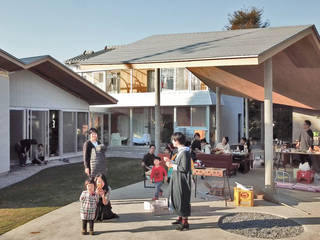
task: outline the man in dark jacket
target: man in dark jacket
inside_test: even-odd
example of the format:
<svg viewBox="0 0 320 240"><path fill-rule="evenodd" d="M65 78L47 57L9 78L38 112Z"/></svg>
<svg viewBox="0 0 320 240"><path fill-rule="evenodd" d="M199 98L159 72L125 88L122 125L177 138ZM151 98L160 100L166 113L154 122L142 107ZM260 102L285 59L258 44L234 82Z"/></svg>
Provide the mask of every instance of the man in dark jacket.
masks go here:
<svg viewBox="0 0 320 240"><path fill-rule="evenodd" d="M147 154L145 155L144 156L142 161L141 164L144 169L146 175L150 175L151 174L151 170L154 164L155 154L154 156L155 150L155 145L151 144L149 148L149 150Z"/></svg>
<svg viewBox="0 0 320 240"><path fill-rule="evenodd" d="M15 144L15 149L17 153L19 158L19 162L21 167L25 167L26 165L27 155L30 150L31 146L32 145L36 145L37 143L38 142L34 139L24 139Z"/></svg>
<svg viewBox="0 0 320 240"><path fill-rule="evenodd" d="M303 151L311 151L313 148L313 132L310 127L311 127L311 123L309 120L305 120L304 124L299 136L299 141L296 147ZM306 155L301 155L301 162L303 163L307 160L311 168L312 163L311 161L311 157Z"/></svg>

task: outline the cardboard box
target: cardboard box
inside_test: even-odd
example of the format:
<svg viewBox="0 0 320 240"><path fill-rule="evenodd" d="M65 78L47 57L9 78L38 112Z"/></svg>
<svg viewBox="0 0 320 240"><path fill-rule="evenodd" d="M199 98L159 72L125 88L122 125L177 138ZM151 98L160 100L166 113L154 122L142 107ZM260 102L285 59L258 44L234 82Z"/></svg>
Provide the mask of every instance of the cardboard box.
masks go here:
<svg viewBox="0 0 320 240"><path fill-rule="evenodd" d="M164 198L162 199L161 199L153 201L145 201L144 204L144 210L147 212L149 212L155 215L169 215L170 213L168 207L168 199Z"/></svg>

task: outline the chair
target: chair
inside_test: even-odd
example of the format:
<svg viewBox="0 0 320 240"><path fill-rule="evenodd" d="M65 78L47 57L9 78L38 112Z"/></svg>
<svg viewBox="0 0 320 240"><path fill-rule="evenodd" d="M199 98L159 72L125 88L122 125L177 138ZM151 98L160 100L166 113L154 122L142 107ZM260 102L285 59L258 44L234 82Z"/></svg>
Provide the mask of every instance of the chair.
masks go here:
<svg viewBox="0 0 320 240"><path fill-rule="evenodd" d="M121 146L122 144L121 140L120 133L112 133L111 136L111 146Z"/></svg>

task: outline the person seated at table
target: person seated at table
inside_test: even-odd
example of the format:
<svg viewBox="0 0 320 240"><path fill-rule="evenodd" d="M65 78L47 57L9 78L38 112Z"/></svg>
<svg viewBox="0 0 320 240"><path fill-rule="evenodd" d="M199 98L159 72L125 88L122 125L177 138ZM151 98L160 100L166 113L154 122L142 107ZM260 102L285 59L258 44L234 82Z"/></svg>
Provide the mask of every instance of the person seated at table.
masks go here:
<svg viewBox="0 0 320 240"><path fill-rule="evenodd" d="M154 155L155 151L155 146L156 145L152 144L149 146L149 150L147 154L146 155L145 154L141 163L141 165L144 169L145 173L146 176L150 176L151 172L154 162L154 160L156 156Z"/></svg>
<svg viewBox="0 0 320 240"><path fill-rule="evenodd" d="M226 136L222 138L222 142L217 144L214 150L215 153L230 153L230 146L228 142L229 142L229 138Z"/></svg>
<svg viewBox="0 0 320 240"><path fill-rule="evenodd" d="M240 151L245 151L246 148L249 153L250 153L250 141L248 140L246 139L248 138L242 137L240 141L239 146Z"/></svg>
<svg viewBox="0 0 320 240"><path fill-rule="evenodd" d="M201 140L201 152L207 154L211 154L211 145L208 143L207 142L205 138L204 138L202 139Z"/></svg>
<svg viewBox="0 0 320 240"><path fill-rule="evenodd" d="M199 133L195 133L194 136L194 138L191 144L191 151L195 152L196 153L201 151L201 150L200 134Z"/></svg>

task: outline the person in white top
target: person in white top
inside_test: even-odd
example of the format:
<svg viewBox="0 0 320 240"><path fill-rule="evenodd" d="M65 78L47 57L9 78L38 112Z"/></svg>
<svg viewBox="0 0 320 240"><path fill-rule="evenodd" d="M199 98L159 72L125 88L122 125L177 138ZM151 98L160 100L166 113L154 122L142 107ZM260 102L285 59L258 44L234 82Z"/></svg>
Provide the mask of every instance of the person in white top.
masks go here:
<svg viewBox="0 0 320 240"><path fill-rule="evenodd" d="M228 142L229 142L229 138L225 136L224 138L223 136L222 142L217 144L215 150L213 151L217 152L230 153L230 146Z"/></svg>
<svg viewBox="0 0 320 240"><path fill-rule="evenodd" d="M211 145L207 143L205 138L204 138L200 140L201 144L201 152L207 154L211 154Z"/></svg>

